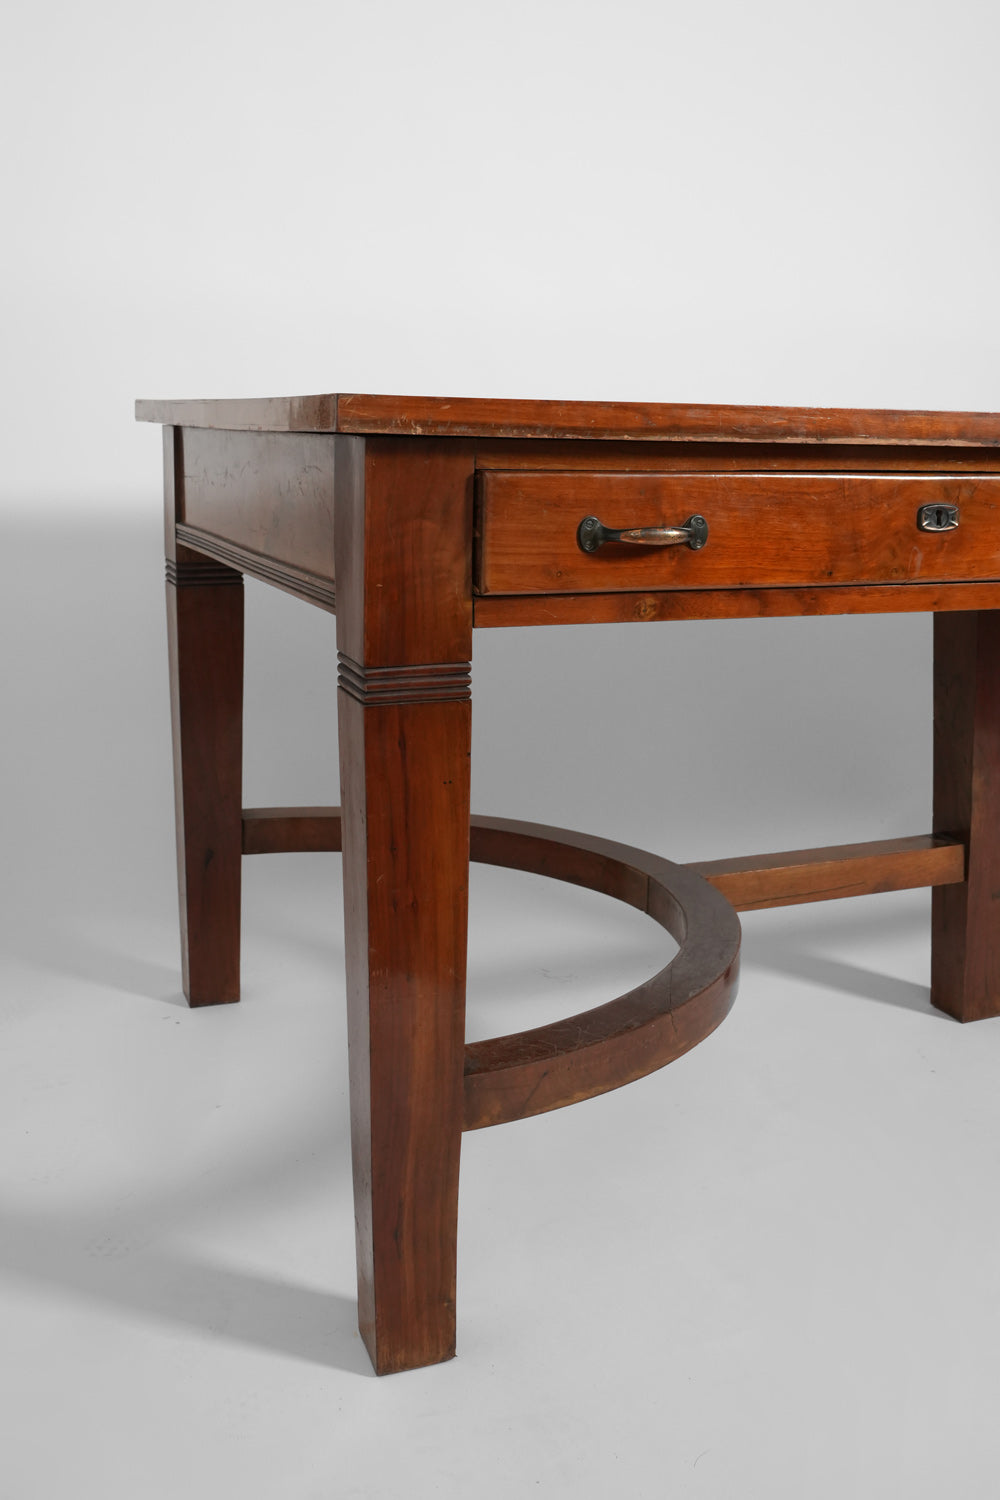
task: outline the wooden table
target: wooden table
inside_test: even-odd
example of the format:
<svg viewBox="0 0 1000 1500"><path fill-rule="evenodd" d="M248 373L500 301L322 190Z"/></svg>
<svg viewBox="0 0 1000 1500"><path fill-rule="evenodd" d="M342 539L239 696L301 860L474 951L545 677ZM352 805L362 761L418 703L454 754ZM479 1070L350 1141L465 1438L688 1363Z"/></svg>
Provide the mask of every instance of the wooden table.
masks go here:
<svg viewBox="0 0 1000 1500"><path fill-rule="evenodd" d="M456 1229L461 1132L567 1105L645 1075L697 1044L725 1018L736 992L740 910L932 884L932 1002L962 1021L1000 1011L1000 839L1000 415L330 395L272 400L138 402L137 417L164 425L167 578L184 987L192 1007L239 999L241 855L343 847L352 1121L361 1331L379 1373L431 1364L454 1354ZM907 611L934 611L934 806L932 831L910 838L685 866L593 837L469 815L470 668L473 627ZM680 952L661 974L598 1009L524 1033L466 1046L463 1032L469 856L590 886L645 910L678 938ZM342 810L323 808L242 808L242 574L250 574L337 615Z"/></svg>

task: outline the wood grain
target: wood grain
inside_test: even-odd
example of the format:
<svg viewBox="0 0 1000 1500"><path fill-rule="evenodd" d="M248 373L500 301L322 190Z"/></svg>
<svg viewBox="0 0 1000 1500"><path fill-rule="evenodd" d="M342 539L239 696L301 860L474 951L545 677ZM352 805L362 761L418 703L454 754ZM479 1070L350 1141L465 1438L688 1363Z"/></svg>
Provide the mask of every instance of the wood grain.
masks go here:
<svg viewBox="0 0 1000 1500"><path fill-rule="evenodd" d="M167 423L186 428L210 428L235 431L293 432L337 432L337 398L335 394L284 398L137 400L135 404L136 420L142 422Z"/></svg>
<svg viewBox="0 0 1000 1500"><path fill-rule="evenodd" d="M965 880L965 850L964 843L933 834L890 840L690 863L687 867L703 877L730 901L738 912L913 888L946 885Z"/></svg>
<svg viewBox="0 0 1000 1500"><path fill-rule="evenodd" d="M458 1180L463 1111L464 1014L469 850L472 456L460 445L373 442L349 447L337 493L338 647L342 655L339 703L351 1107L359 1281L359 1327L378 1373L435 1363L454 1355ZM465 671L456 697L456 664Z"/></svg>
<svg viewBox="0 0 1000 1500"><path fill-rule="evenodd" d="M1000 475L927 476L754 473L626 474L493 471L480 475L478 589L486 595L597 591L901 583L923 581L997 579L1000 575ZM590 555L580 550L576 530L584 517L593 513L609 528L681 526L692 513L704 515L710 529L707 544L698 551L683 545L666 548L609 543ZM959 506L959 528L943 534L918 530L917 510L928 503Z"/></svg>
<svg viewBox="0 0 1000 1500"><path fill-rule="evenodd" d="M382 439L348 439L344 445L342 487L338 484L335 523L338 566L338 650L365 668L469 662L472 608L473 451L470 445ZM367 496L363 506L356 500L359 492Z"/></svg>
<svg viewBox="0 0 1000 1500"><path fill-rule="evenodd" d="M921 473L1000 472L1000 447L876 443L864 445L863 449L841 442L729 442L685 439L632 441L617 439L505 439L480 437L475 443L476 471L496 470L635 473L704 471L725 472L808 471Z"/></svg>
<svg viewBox="0 0 1000 1500"><path fill-rule="evenodd" d="M468 700L471 689L471 665L468 661L451 663L415 664L401 666L365 667L344 653L338 652L338 681L341 688L363 704L391 703L441 702L451 700Z"/></svg>
<svg viewBox="0 0 1000 1500"><path fill-rule="evenodd" d="M245 547L193 527L177 525L177 538L185 547L202 555L216 558L229 566L331 613L336 613L336 597L333 583L318 576L252 551Z"/></svg>
<svg viewBox="0 0 1000 1500"><path fill-rule="evenodd" d="M928 834L885 840L692 862L686 866L716 888L739 911L962 882L965 877L965 844L945 835ZM334 807L250 809L244 810L244 853L337 850L341 848L340 808ZM594 888L642 908L646 886L627 863L609 861L598 879L593 875L595 855L589 847L577 856L562 847L551 851L545 841L528 846L531 865L510 865ZM492 832L501 825L497 819L471 817L471 858L480 861L498 844ZM512 848L513 831L521 825L504 823L511 836L505 847ZM576 874L572 860L579 858Z"/></svg>
<svg viewBox="0 0 1000 1500"><path fill-rule="evenodd" d="M168 559L167 603L183 988L191 1007L235 1002L239 999L241 868L243 632L243 589L240 575L177 547L175 559Z"/></svg>
<svg viewBox="0 0 1000 1500"><path fill-rule="evenodd" d="M979 583L919 584L758 589L646 591L633 593L497 596L477 596L473 607L476 628L494 628L593 623L647 623L659 620L738 619L825 615L988 610L1000 608L1000 582Z"/></svg>
<svg viewBox="0 0 1000 1500"><path fill-rule="evenodd" d="M279 852L339 852L342 847L340 807L301 807L244 808L242 819L242 849L244 855Z"/></svg>
<svg viewBox="0 0 1000 1500"><path fill-rule="evenodd" d="M362 394L331 394L296 397L237 400L141 400L136 403L137 420L184 426L267 431L311 431L433 437L575 438L747 442L812 442L1000 445L1000 415L994 413L798 408L664 403L456 398Z"/></svg>
<svg viewBox="0 0 1000 1500"><path fill-rule="evenodd" d="M177 522L223 539L257 555L302 571L334 584L334 511L336 439L325 435L215 431L193 428L181 432Z"/></svg>
<svg viewBox="0 0 1000 1500"><path fill-rule="evenodd" d="M962 839L968 846L966 883L934 891L932 905L931 1001L937 1007L964 1022L1000 1015L1000 610L937 616L934 627L934 829Z"/></svg>
<svg viewBox="0 0 1000 1500"><path fill-rule="evenodd" d="M737 991L740 924L730 904L692 871L642 851L583 834L501 819L476 818L472 850L477 860L510 868L529 870L609 893L648 913L676 937L681 947L671 963L645 983L602 1006L532 1030L471 1044L465 1048L465 1128L469 1130L529 1117L618 1088L674 1061L711 1033L728 1014Z"/></svg>

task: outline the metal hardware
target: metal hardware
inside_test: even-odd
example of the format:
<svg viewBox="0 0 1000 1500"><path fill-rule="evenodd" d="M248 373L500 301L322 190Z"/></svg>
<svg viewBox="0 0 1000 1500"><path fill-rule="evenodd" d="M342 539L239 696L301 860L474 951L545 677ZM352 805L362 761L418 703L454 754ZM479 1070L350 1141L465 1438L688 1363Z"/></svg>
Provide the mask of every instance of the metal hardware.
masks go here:
<svg viewBox="0 0 1000 1500"><path fill-rule="evenodd" d="M956 505L933 503L922 506L917 512L917 526L922 532L942 532L956 529L959 524L959 510Z"/></svg>
<svg viewBox="0 0 1000 1500"><path fill-rule="evenodd" d="M675 546L685 544L692 550L698 550L706 545L708 538L708 524L703 516L695 514L678 527L646 527L617 530L605 527L596 516L588 516L582 520L577 530L577 541L581 549L589 554L595 552L606 542L618 542L647 546Z"/></svg>

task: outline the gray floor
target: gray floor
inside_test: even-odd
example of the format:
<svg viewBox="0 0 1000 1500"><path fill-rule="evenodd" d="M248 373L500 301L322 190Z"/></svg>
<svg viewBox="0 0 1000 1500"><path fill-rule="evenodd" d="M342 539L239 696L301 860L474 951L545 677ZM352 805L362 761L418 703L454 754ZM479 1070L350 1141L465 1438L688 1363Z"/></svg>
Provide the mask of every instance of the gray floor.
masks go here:
<svg viewBox="0 0 1000 1500"><path fill-rule="evenodd" d="M447 1366L376 1381L355 1331L339 876L336 856L283 856L246 862L244 1004L191 1014L179 999L158 520L9 524L2 539L4 847L0 1229L0 1497L13 1500L59 1495L324 1500L538 1495L840 1500L849 1497L994 1497L997 1488L1000 1309L997 1266L1000 1021L962 1028L928 1008L927 894L909 893L748 916L742 994L724 1027L671 1069L580 1107L466 1138L463 1157L459 1359ZM927 826L927 621L782 621L631 632L625 673L621 631L482 633L476 659L476 804L480 810L588 827L684 858L925 830ZM602 898L509 872L474 871L469 1036L492 1035L607 998L662 963L669 942L643 918ZM332 621L271 591L248 587L247 802L335 801Z"/></svg>

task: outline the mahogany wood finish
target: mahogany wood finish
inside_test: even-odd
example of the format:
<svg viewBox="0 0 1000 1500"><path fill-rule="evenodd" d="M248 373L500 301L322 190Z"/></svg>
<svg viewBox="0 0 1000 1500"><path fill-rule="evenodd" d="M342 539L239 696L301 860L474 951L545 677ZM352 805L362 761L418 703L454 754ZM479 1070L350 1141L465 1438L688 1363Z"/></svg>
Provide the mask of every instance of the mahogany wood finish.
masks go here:
<svg viewBox="0 0 1000 1500"><path fill-rule="evenodd" d="M599 472L615 474L682 473L696 471L711 473L815 472L858 473L995 473L1000 471L1000 447L934 444L900 445L882 441L864 445L863 452L847 441L779 441L727 442L686 437L641 440L616 438L516 439L482 437L475 441L476 471L560 472L564 473Z"/></svg>
<svg viewBox="0 0 1000 1500"><path fill-rule="evenodd" d="M333 582L299 568L280 562L214 535L183 524L177 524L176 539L190 550L218 560L243 574L247 574L326 610L331 613L336 613L336 596Z"/></svg>
<svg viewBox="0 0 1000 1500"><path fill-rule="evenodd" d="M454 1353L457 1198L461 1131L569 1104L662 1066L708 1034L733 1003L740 910L933 884L933 1003L963 1020L1000 1014L1000 553L1000 415L336 395L258 401L138 402L138 418L165 424L165 523L185 989L196 1006L238 998L240 853L343 848L352 1118L361 1330L379 1373L433 1363ZM470 672L472 627L918 610L935 611L935 809L931 836L681 866L591 837L469 816ZM469 856L578 882L634 904L677 935L681 951L661 974L604 1007L514 1036L464 1045L464 1000ZM345 809L240 807L243 572L338 614L341 775ZM579 553L574 528L587 512L611 526L682 522L695 510L707 514L711 538L702 551ZM960 505L960 531L939 535L916 531L916 508L929 500Z"/></svg>
<svg viewBox="0 0 1000 1500"><path fill-rule="evenodd" d="M677 939L681 950L662 971L632 991L607 1004L547 1026L464 1047L465 1106L464 1129L475 1129L548 1111L620 1087L671 1062L709 1035L727 1015L735 996L741 930L732 905L690 870L636 849L586 835L521 822L475 817L471 819L471 859L538 873L607 893L649 914ZM244 815L244 853L338 848L342 845L340 808L248 809Z"/></svg>
<svg viewBox="0 0 1000 1500"><path fill-rule="evenodd" d="M487 863L536 872L610 894L648 913L677 939L681 950L662 971L630 992L599 1007L535 1029L468 1045L465 1054L465 1129L474 1129L535 1115L620 1087L672 1062L710 1034L728 1014L736 994L741 927L731 906L691 871L645 852L580 833L505 820L476 818L472 843L473 857Z"/></svg>
<svg viewBox="0 0 1000 1500"><path fill-rule="evenodd" d="M324 435L276 433L221 432L192 428L180 433L176 522L216 536L250 552L334 583L333 523L336 444Z"/></svg>
<svg viewBox="0 0 1000 1500"><path fill-rule="evenodd" d="M163 424L236 430L341 432L357 434L438 437L653 439L725 442L814 442L819 443L1000 446L1000 427L996 413L948 413L916 411L795 408L580 401L510 400L345 394L239 400L141 400L136 403L136 419Z"/></svg>
<svg viewBox="0 0 1000 1500"><path fill-rule="evenodd" d="M964 1022L1000 1015L1000 612L990 611L937 616L934 623L934 828L962 838L968 845L966 882L933 892L932 909L931 1003Z"/></svg>
<svg viewBox="0 0 1000 1500"><path fill-rule="evenodd" d="M180 562L167 580L168 634L174 750L177 841L183 989L192 1007L239 1000L241 865L243 606L242 578L217 566Z"/></svg>
<svg viewBox="0 0 1000 1500"><path fill-rule="evenodd" d="M963 882L965 877L965 842L943 835L931 834L838 846L693 862L684 867L705 879L738 911ZM599 880L592 872L598 868L592 847L612 848L609 843L577 834L564 838L559 830L474 816L471 820L471 860L505 865L585 885L644 909L645 877L637 877L625 857L624 847L603 867ZM339 851L341 847L341 809L336 807L281 807L244 810L243 853ZM566 853L580 850L584 842L590 853Z"/></svg>
<svg viewBox="0 0 1000 1500"><path fill-rule="evenodd" d="M890 840L692 863L687 867L699 874L727 898L737 912L913 888L949 885L965 881L965 847L962 842L934 834Z"/></svg>
<svg viewBox="0 0 1000 1500"><path fill-rule="evenodd" d="M472 455L460 445L374 442L354 445L337 505L338 646L341 653L339 700L352 1132L358 1248L360 1328L378 1373L447 1360L455 1351L455 1289L459 1156L463 1117L464 1010L469 849Z"/></svg>
<svg viewBox="0 0 1000 1500"><path fill-rule="evenodd" d="M336 485L335 465L338 440L304 433L211 431L194 427L188 430L176 429L175 450L176 484L176 536L184 545L324 608L335 611L333 510Z"/></svg>
<svg viewBox="0 0 1000 1500"><path fill-rule="evenodd" d="M483 594L572 593L595 591L884 583L1000 577L1000 475L923 476L762 473L613 474L490 472L481 475L479 589ZM695 512L708 521L708 542L696 551L684 544L665 548L610 542L589 554L577 545L578 524L590 514L612 529L679 527ZM961 520L956 530L932 534L918 530L917 513L923 505L956 504Z"/></svg>
<svg viewBox="0 0 1000 1500"><path fill-rule="evenodd" d="M657 620L734 619L878 613L941 612L1000 609L1000 581L968 583L751 589L699 589L556 595L478 596L474 603L474 623L479 628L595 623L646 623Z"/></svg>
<svg viewBox="0 0 1000 1500"><path fill-rule="evenodd" d="M176 489L174 432L167 428L164 437L167 538L167 613L183 990L192 1007L238 1001L240 985L243 636L243 591L241 574L175 544L173 520Z"/></svg>
<svg viewBox="0 0 1000 1500"><path fill-rule="evenodd" d="M342 848L341 808L321 807L271 807L265 808L244 809L242 821L242 847L244 855L280 852L340 852Z"/></svg>

